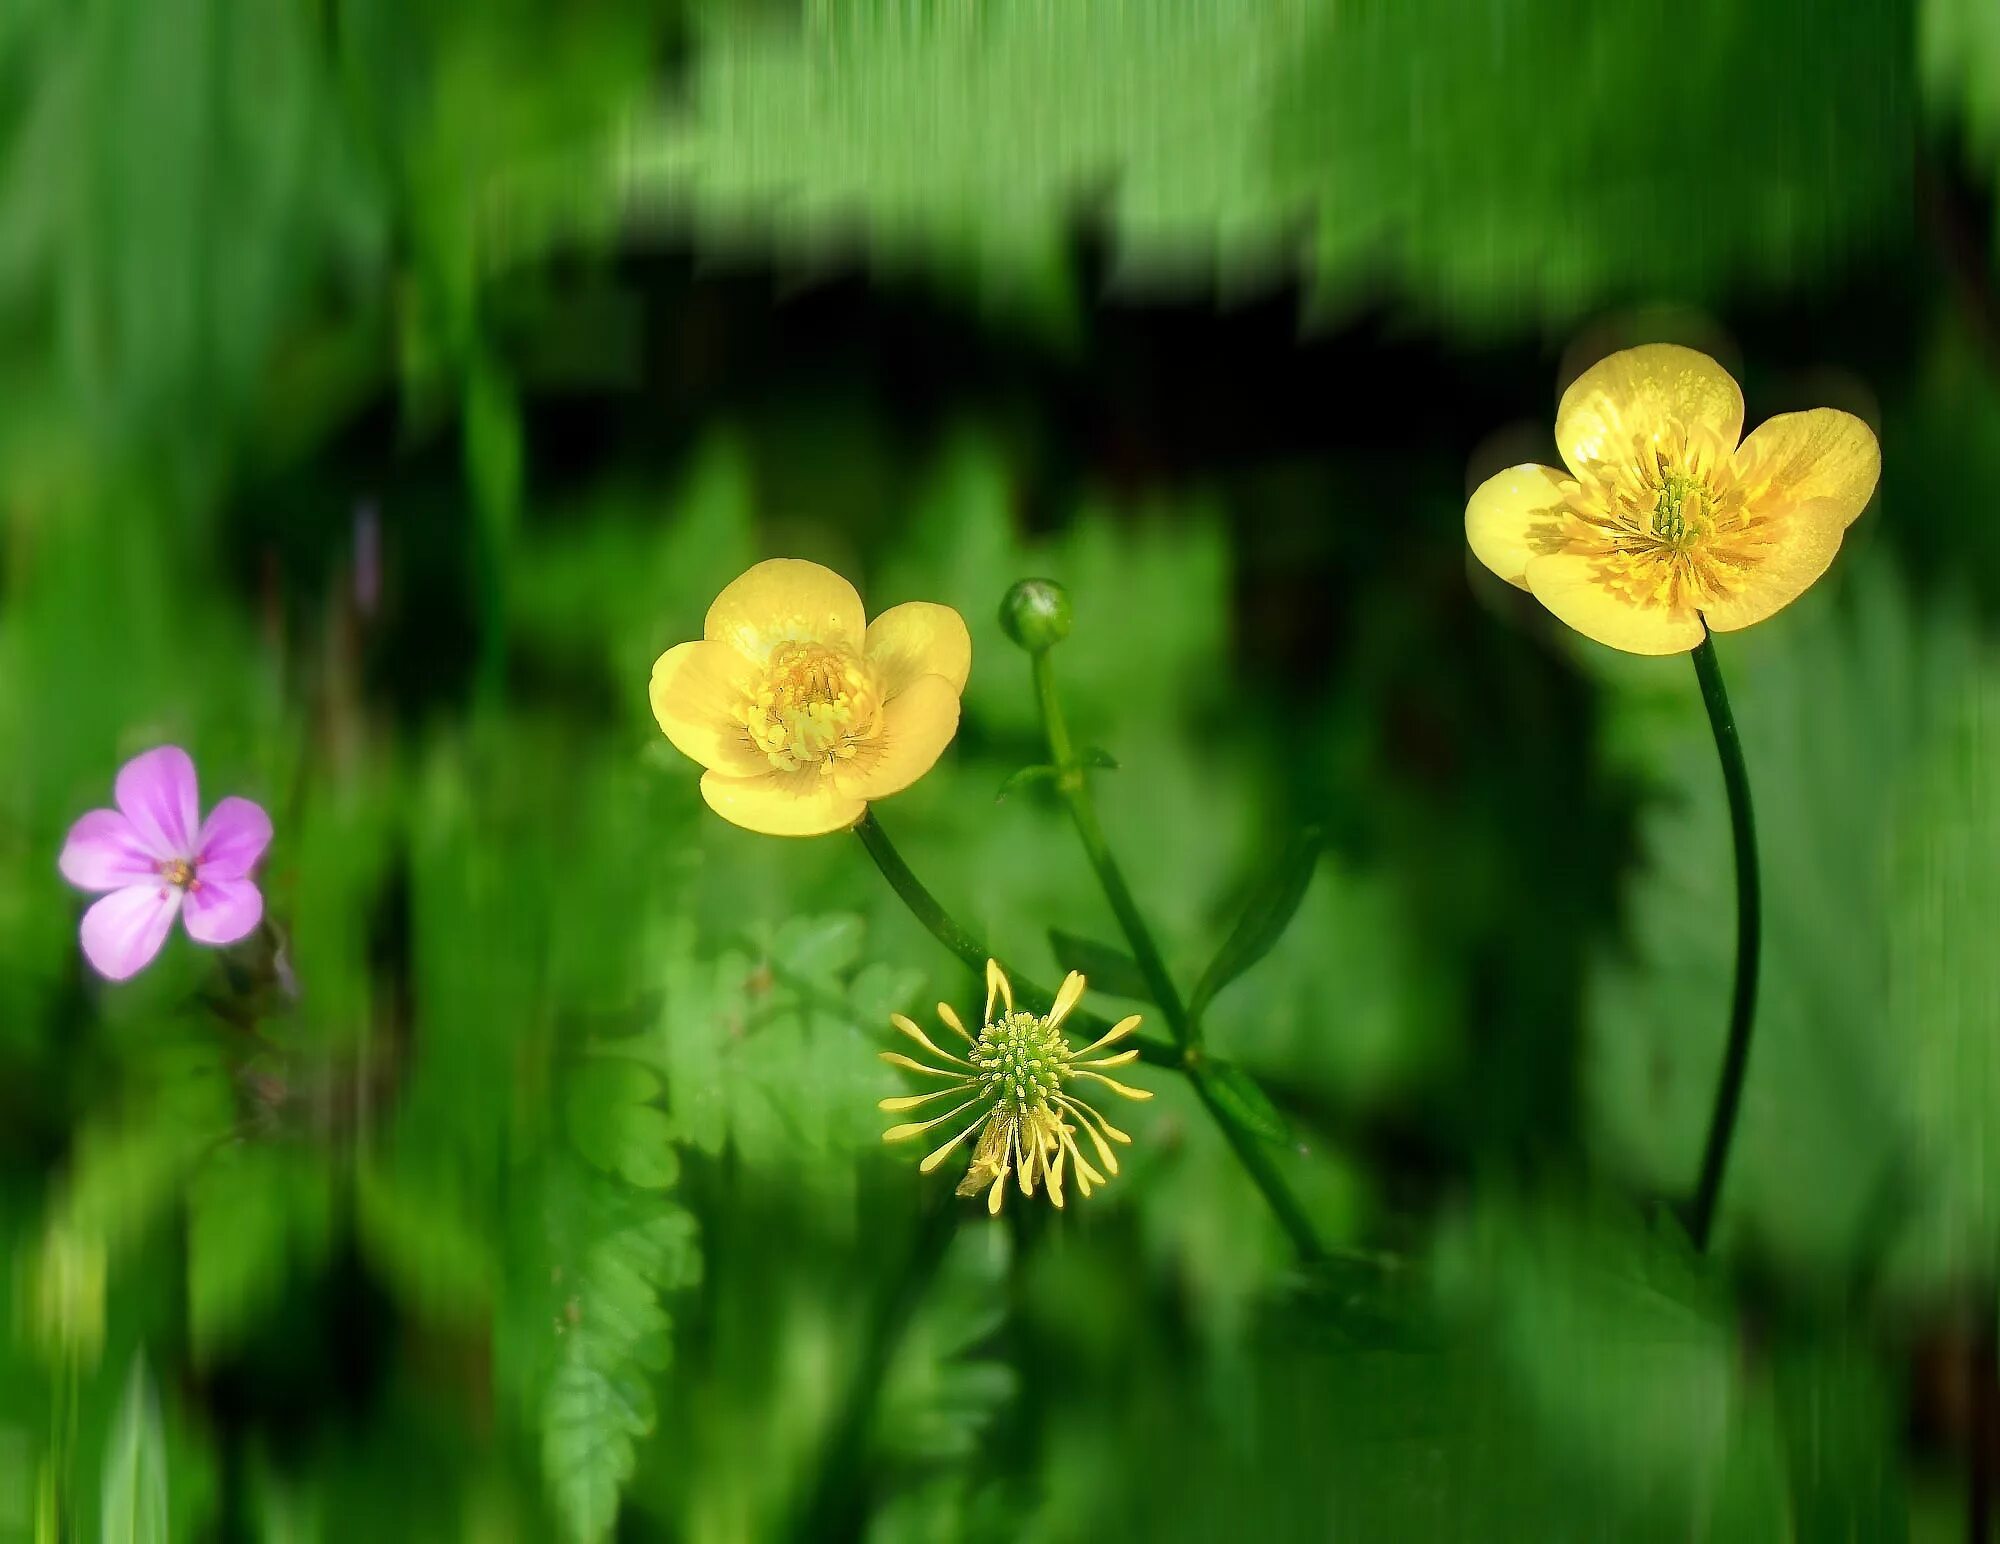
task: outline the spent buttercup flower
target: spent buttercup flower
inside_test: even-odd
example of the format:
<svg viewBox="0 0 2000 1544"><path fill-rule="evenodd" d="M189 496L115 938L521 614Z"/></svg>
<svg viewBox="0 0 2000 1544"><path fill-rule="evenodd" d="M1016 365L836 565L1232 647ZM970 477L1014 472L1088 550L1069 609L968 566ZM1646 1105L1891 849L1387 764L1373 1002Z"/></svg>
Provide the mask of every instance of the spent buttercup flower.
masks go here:
<svg viewBox="0 0 2000 1544"><path fill-rule="evenodd" d="M208 945L227 945L250 935L263 917L263 899L250 874L271 839L272 825L264 809L246 798L226 797L201 821L195 766L185 750L169 745L144 752L121 768L114 785L117 808L93 810L73 824L58 862L63 876L83 890L106 893L85 912L80 931L83 953L97 972L112 980L124 980L151 962L179 914L191 938Z"/></svg>
<svg viewBox="0 0 2000 1544"><path fill-rule="evenodd" d="M970 664L970 638L961 616L949 607L920 601L897 605L867 623L861 600L849 581L819 565L791 558L760 562L724 589L707 613L703 640L676 645L658 659L651 678L650 703L669 741L705 768L700 790L712 809L737 825L772 835L807 836L847 829L860 820L869 802L899 792L930 769L953 737Z"/></svg>
<svg viewBox="0 0 2000 1544"><path fill-rule="evenodd" d="M1602 643L1633 653L1659 655L1691 650L1712 630L1729 632L1761 621L1794 600L1824 572L1875 489L1881 463L1876 438L1865 423L1847 413L1827 408L1777 415L1740 442L1744 404L1738 385L1713 359L1691 349L1659 343L1616 353L1589 369L1563 394L1554 433L1568 473L1541 465L1518 465L1487 480L1472 495L1465 514L1468 542L1478 558L1503 579L1530 592L1568 625Z"/></svg>
<svg viewBox="0 0 2000 1544"><path fill-rule="evenodd" d="M970 1165L956 1192L962 1196L986 1192L989 1212L999 1212L1010 1172L1024 1195L1032 1195L1039 1180L1055 1207L1063 1207L1064 1168L1072 1166L1084 1197L1119 1171L1114 1146L1132 1140L1077 1094L1080 1081L1101 1085L1132 1101L1150 1099L1150 1092L1125 1085L1106 1073L1137 1058L1136 1048L1101 1056L1096 1054L1130 1034L1141 1022L1137 1014L1124 1019L1081 1051L1069 1046L1061 1025L1083 994L1086 978L1073 971L1065 979L1047 1016L1017 1010L1009 981L997 962L988 960L985 1023L975 1039L949 1004L938 1004L940 1020L967 1046L964 1056L944 1050L904 1015L892 1015L893 1025L937 1061L932 1065L895 1051L881 1053L889 1063L947 1083L930 1093L883 1099L879 1108L897 1114L948 1099L957 1100L945 1113L887 1130L885 1141L902 1141L974 1113L966 1125L923 1159L920 1170L929 1174L975 1132L979 1133ZM1103 1168L1094 1167L1077 1141L1081 1132Z"/></svg>

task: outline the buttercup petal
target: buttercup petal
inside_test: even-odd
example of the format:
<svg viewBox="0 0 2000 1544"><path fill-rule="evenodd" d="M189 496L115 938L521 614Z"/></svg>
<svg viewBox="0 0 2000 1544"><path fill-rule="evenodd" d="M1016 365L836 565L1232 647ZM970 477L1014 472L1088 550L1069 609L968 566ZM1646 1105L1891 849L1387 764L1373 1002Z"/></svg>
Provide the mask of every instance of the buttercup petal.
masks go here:
<svg viewBox="0 0 2000 1544"><path fill-rule="evenodd" d="M1818 500L1786 508L1756 521L1756 535L1759 540L1756 561L1740 570L1732 593L1704 601L1701 610L1710 627L1717 631L1735 631L1765 619L1798 597L1826 571L1840 548L1849 517L1845 501Z"/></svg>
<svg viewBox="0 0 2000 1544"><path fill-rule="evenodd" d="M921 676L885 705L881 732L872 740L859 746L853 759L836 765L833 780L844 794L863 801L882 798L903 790L930 770L954 736L959 719L959 692L942 676Z"/></svg>
<svg viewBox="0 0 2000 1544"><path fill-rule="evenodd" d="M115 800L155 858L192 858L199 819L198 791L194 763L185 751L173 745L147 751L124 765L115 781Z"/></svg>
<svg viewBox="0 0 2000 1544"><path fill-rule="evenodd" d="M845 578L818 564L803 560L779 558L759 562L727 586L710 607L703 627L705 640L730 645L747 658L761 663L775 644L793 639L840 646L859 653L865 636L865 613L858 593Z"/></svg>
<svg viewBox="0 0 2000 1544"><path fill-rule="evenodd" d="M236 942L254 931L263 916L263 903L260 890L254 882L243 878L212 880L204 878L186 892L182 910L183 922L190 936L203 944L224 945Z"/></svg>
<svg viewBox="0 0 2000 1544"><path fill-rule="evenodd" d="M1694 607L1648 600L1659 576L1626 556L1565 552L1533 557L1525 569L1530 591L1558 618L1586 636L1614 648L1643 655L1662 655L1691 650L1704 638L1702 620Z"/></svg>
<svg viewBox="0 0 2000 1544"><path fill-rule="evenodd" d="M772 770L754 777L732 777L710 770L703 775L700 787L704 799L718 815L745 829L779 836L814 836L851 828L866 810L865 801L836 789L833 779L814 770L784 775Z"/></svg>
<svg viewBox="0 0 2000 1544"><path fill-rule="evenodd" d="M885 698L894 698L915 681L928 674L944 678L956 691L962 692L971 668L971 643L966 623L952 607L926 602L910 602L890 608L868 624L863 651Z"/></svg>
<svg viewBox="0 0 2000 1544"><path fill-rule="evenodd" d="M103 891L150 883L158 878L158 863L128 817L119 810L101 809L87 813L73 824L59 858L59 871L71 883L87 890Z"/></svg>
<svg viewBox="0 0 2000 1544"><path fill-rule="evenodd" d="M1596 463L1621 461L1631 456L1637 442L1660 446L1676 443L1679 429L1701 426L1713 432L1727 449L1735 446L1741 434L1744 404L1739 386L1710 356L1675 344L1651 344L1613 354L1585 371L1562 396L1557 413L1555 436L1565 464L1579 477Z"/></svg>
<svg viewBox="0 0 2000 1544"><path fill-rule="evenodd" d="M1752 505L1820 503L1839 515L1843 529L1858 517L1873 495L1880 474L1880 452L1875 433L1861 419L1839 410L1823 408L1774 416L1751 434L1738 449L1735 460L1736 473Z"/></svg>
<svg viewBox="0 0 2000 1544"><path fill-rule="evenodd" d="M130 978L152 960L160 948L181 905L182 892L173 885L160 881L115 890L97 900L84 914L79 936L85 957L100 975L117 982Z"/></svg>
<svg viewBox="0 0 2000 1544"><path fill-rule="evenodd" d="M1475 556L1496 575L1519 588L1528 589L1524 571L1531 557L1559 549L1561 525L1566 512L1560 490L1566 474L1546 466L1526 464L1504 470L1483 482L1468 500L1465 517L1467 540Z"/></svg>
<svg viewBox="0 0 2000 1544"><path fill-rule="evenodd" d="M263 856L274 832L268 813L254 801L233 796L220 801L203 824L196 839L195 868L205 883L243 879Z"/></svg>
<svg viewBox="0 0 2000 1544"><path fill-rule="evenodd" d="M650 704L663 731L678 750L700 764L732 776L752 776L769 767L766 758L752 746L746 729L735 713L755 687L756 667L742 654L722 642L696 641L677 645L661 656L654 666L649 689Z"/></svg>

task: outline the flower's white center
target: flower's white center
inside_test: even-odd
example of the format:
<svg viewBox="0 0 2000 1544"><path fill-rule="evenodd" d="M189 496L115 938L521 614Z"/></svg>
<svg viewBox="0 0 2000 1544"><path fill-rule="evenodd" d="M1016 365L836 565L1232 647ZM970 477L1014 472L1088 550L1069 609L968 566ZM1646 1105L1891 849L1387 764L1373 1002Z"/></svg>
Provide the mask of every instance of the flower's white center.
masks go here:
<svg viewBox="0 0 2000 1544"><path fill-rule="evenodd" d="M971 1059L980 1072L981 1090L1002 1106L1010 1104L1024 1114L1048 1102L1059 1092L1072 1055L1059 1029L1031 1013L1014 1012L983 1028Z"/></svg>
<svg viewBox="0 0 2000 1544"><path fill-rule="evenodd" d="M772 650L763 677L743 712L745 727L753 743L777 771L789 773L811 768L830 774L838 763L855 757L858 744L879 733L882 702L866 663L846 650L810 642L786 642Z"/></svg>

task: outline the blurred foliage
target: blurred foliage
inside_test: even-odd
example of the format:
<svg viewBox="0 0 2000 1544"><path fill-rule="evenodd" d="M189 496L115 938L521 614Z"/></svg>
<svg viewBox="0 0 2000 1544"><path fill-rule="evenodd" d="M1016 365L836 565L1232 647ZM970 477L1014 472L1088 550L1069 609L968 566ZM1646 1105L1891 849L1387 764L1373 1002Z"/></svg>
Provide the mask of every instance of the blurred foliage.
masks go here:
<svg viewBox="0 0 2000 1544"><path fill-rule="evenodd" d="M2000 446L2000 25L1978 0L1606 7L1560 1L592 0L592 4L14 0L0 10L0 1227L0 1538L232 1539L1855 1538L1962 1536L1967 1493L1996 1493L1999 1105L1999 542L1989 508ZM1024 575L1068 586L1076 628L1054 657L1108 831L1182 992L1200 996L1222 1102L1298 1193L1330 1256L1304 1269L1185 1081L1152 1067L1120 1177L1086 1204L967 1213L880 1138L886 1016L979 997L846 842L759 839L716 821L647 711L648 670L749 562L784 552L838 567L870 605L941 600L967 617L975 661L953 750L880 817L946 906L1032 976L1081 962L1110 1010L1156 1015L1049 786L1027 670L995 608ZM1694 1254L1673 1215L1696 1163L1724 1027L1733 905L1722 785L1688 668L1583 648L1465 564L1466 478L1547 453L1552 395L1591 349L1684 335L1739 365L1752 417L1832 401L1881 425L1883 494L1809 600L1719 647L1751 763L1768 882L1762 1011L1716 1257ZM196 755L206 797L256 797L278 830L261 875L277 942L213 955L179 940L123 987L88 975L54 854L130 754L170 740Z"/></svg>

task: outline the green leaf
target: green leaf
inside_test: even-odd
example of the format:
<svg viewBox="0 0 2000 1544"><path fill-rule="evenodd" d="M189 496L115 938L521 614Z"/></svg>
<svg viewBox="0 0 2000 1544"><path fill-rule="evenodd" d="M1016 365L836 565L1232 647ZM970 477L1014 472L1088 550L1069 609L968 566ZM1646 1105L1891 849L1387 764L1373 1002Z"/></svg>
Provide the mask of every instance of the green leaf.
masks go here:
<svg viewBox="0 0 2000 1544"><path fill-rule="evenodd" d="M1048 936L1060 970L1082 972L1093 989L1113 995L1151 1002L1152 994L1138 965L1127 953L1114 947L1051 927Z"/></svg>
<svg viewBox="0 0 2000 1544"><path fill-rule="evenodd" d="M1090 746L1085 748L1077 755L1077 764L1087 769L1116 770L1120 769L1120 763L1109 752L1098 746Z"/></svg>
<svg viewBox="0 0 2000 1544"><path fill-rule="evenodd" d="M1198 983L1188 1009L1197 1017L1222 989L1261 960L1277 942L1292 919L1310 886L1323 841L1322 833L1314 828L1300 834L1252 892L1235 927Z"/></svg>
<svg viewBox="0 0 2000 1544"><path fill-rule="evenodd" d="M1054 766L1046 764L1034 764L1017 769L1003 781L995 797L995 803L1003 802L1011 795L1031 787L1054 782L1058 772Z"/></svg>
<svg viewBox="0 0 2000 1544"><path fill-rule="evenodd" d="M585 1544L608 1537L616 1521L621 1491L634 1472L636 1442L651 1433L658 1415L652 1380L672 1361L672 1324L664 1298L697 1280L701 1269L692 1216L658 1192L635 1189L610 1176L556 1157L541 1178L542 1206L534 1212L514 1278L523 1288L508 1313L503 1348L509 1381L526 1390L541 1438L544 1479L567 1538Z"/></svg>
<svg viewBox="0 0 2000 1544"><path fill-rule="evenodd" d="M1252 1077L1235 1063L1214 1058L1204 1060L1202 1075L1211 1094L1227 1116L1246 1131L1267 1141L1284 1144L1291 1140L1290 1124Z"/></svg>
<svg viewBox="0 0 2000 1544"><path fill-rule="evenodd" d="M590 1164L642 1188L659 1189L670 1187L678 1177L679 1165L672 1124L664 1110L651 1103L662 1093L659 1074L631 1060L608 1058L589 1062L575 1070L564 1093L570 1138Z"/></svg>
<svg viewBox="0 0 2000 1544"><path fill-rule="evenodd" d="M159 1404L141 1357L135 1357L106 1448L101 1490L103 1544L166 1544L168 1537L168 1472L166 1446Z"/></svg>

